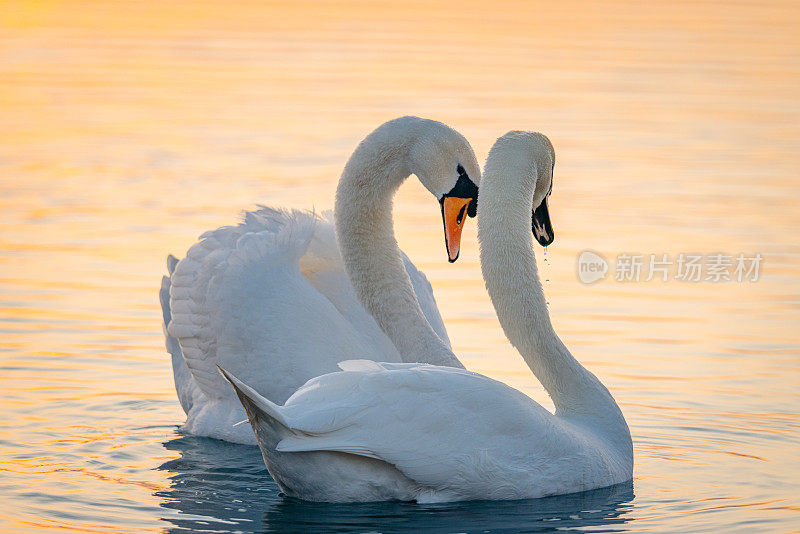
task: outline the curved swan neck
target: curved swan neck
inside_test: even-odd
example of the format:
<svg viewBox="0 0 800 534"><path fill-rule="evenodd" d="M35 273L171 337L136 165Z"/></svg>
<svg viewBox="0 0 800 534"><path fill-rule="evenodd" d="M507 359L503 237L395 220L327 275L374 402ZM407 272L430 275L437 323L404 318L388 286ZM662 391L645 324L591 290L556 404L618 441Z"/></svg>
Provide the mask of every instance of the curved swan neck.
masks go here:
<svg viewBox="0 0 800 534"><path fill-rule="evenodd" d="M559 415L576 417L589 416L593 420L602 416L606 428L616 434L629 435L625 421L612 396L599 380L573 357L553 330L538 273L532 245L531 212L537 170L529 166L515 166L506 158L494 157L491 152L484 171L478 202L478 229L482 270L487 288L506 336L519 351L532 371L540 381L552 399Z"/></svg>
<svg viewBox="0 0 800 534"><path fill-rule="evenodd" d="M336 232L346 271L361 302L392 341L406 362L425 362L454 367L463 367L452 352L437 335L424 316L406 271L393 229L392 204L394 193L410 174L410 150L425 124L421 119L403 118L384 124L364 139L356 149L346 165L337 189L335 208Z"/></svg>

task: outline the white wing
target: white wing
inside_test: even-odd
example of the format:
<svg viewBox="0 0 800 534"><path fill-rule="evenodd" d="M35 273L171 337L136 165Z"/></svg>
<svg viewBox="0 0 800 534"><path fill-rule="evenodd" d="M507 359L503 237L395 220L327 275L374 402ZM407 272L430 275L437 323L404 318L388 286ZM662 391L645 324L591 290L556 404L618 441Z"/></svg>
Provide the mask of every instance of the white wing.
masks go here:
<svg viewBox="0 0 800 534"><path fill-rule="evenodd" d="M343 268L331 220L306 212L277 210L263 207L258 211L246 213L244 221L238 226L224 227L201 236L162 284L162 296L168 348L172 354L177 390L183 406L188 412L195 389L200 389L208 400L230 399L231 391L216 371L217 363L245 378L257 390L274 401L282 402L309 378L336 370L338 361L354 358L399 361L398 351L358 301ZM428 280L405 258L407 268L424 312L438 334L449 344ZM186 368L181 367L175 353L182 354Z"/></svg>
<svg viewBox="0 0 800 534"><path fill-rule="evenodd" d="M460 498L525 497L533 472L557 491L559 487L553 477L563 477L565 465L586 460L580 457L585 443L542 407L520 392L492 379L465 370L425 365L364 362L343 362L341 366L345 371L314 378L288 399L280 414L294 434L281 440L276 449L281 452L336 451L379 459L393 465L407 477L434 492Z"/></svg>

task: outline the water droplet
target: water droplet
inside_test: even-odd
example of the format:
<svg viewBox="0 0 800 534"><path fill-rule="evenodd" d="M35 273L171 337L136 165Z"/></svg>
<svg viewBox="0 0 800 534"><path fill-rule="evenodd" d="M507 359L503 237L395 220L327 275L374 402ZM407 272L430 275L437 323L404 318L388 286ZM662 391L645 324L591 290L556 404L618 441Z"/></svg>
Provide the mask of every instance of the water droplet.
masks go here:
<svg viewBox="0 0 800 534"><path fill-rule="evenodd" d="M546 289L550 282L549 274L550 266L548 251L549 250L545 247L543 251L543 268L542 277L544 280L543 286L543 290L545 294L545 299L546 305L549 309L550 305L550 301L547 295Z"/></svg>

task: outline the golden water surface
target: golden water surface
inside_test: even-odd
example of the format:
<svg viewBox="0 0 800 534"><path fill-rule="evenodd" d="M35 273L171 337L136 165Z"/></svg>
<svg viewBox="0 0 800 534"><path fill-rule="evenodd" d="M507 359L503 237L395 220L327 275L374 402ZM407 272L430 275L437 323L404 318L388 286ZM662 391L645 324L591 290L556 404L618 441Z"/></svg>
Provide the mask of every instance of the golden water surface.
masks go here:
<svg viewBox="0 0 800 534"><path fill-rule="evenodd" d="M268 531L312 526L361 531L546 531L550 529L781 532L800 528L800 428L800 208L800 10L796 2L474 2L44 1L0 2L0 431L0 528L9 531ZM442 120L465 134L482 161L495 138L510 129L540 130L550 136L558 153L551 207L557 238L539 264L556 329L575 355L605 382L621 404L633 432L636 456L634 485L586 496L509 504L327 506L298 503L282 498L253 448L182 436L176 430L185 417L174 394L170 364L163 347L157 291L168 253L183 254L201 232L237 221L239 211L260 204L329 209L339 172L359 138L387 119L408 113ZM511 384L549 406L547 397L503 335L481 281L474 220L468 222L459 263L446 263L438 203L413 179L399 192L394 214L400 244L430 279L455 348L468 367ZM763 255L758 282L666 281L615 282L615 261L621 255L688 254ZM589 248L610 261L607 279L587 286L576 277L576 257Z"/></svg>

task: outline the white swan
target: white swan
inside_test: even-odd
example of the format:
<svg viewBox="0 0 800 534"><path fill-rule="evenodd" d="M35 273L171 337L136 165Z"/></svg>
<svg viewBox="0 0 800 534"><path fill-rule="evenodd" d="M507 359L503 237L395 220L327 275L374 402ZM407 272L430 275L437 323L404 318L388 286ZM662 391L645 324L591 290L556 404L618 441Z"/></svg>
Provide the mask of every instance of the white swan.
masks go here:
<svg viewBox="0 0 800 534"><path fill-rule="evenodd" d="M187 417L184 432L244 443L257 443L248 425L233 426L247 417L240 403L214 367L218 364L245 378L259 392L281 403L310 378L337 370L339 361L355 358L374 358L387 361L419 361L461 367L452 350L428 280L398 248L392 228L391 200L396 189L412 172L440 200L449 260L457 258L465 210L474 212L480 170L466 138L440 122L405 116L382 125L362 141L346 164L337 192L336 214L341 256L332 222L313 213L265 208L246 213L242 223L205 233L182 260L168 259L169 277L163 277L161 293L167 349L171 353L176 390ZM355 277L352 286L344 266Z"/></svg>
<svg viewBox="0 0 800 534"><path fill-rule="evenodd" d="M597 378L574 359L552 329L536 267L531 240L531 208L535 206L534 225L543 244L552 241L546 202L551 186L554 155L550 142L541 134L511 131L496 142L486 162L478 203L482 266L488 289L505 332L552 398L557 410L554 415L517 390L482 375L460 369L411 363L341 362L342 371L314 378L290 397L283 407L271 402L225 371L247 410L269 471L286 494L316 501L414 500L424 502L484 499L521 499L588 490L631 480L633 464L631 436L624 418L610 393Z"/></svg>

